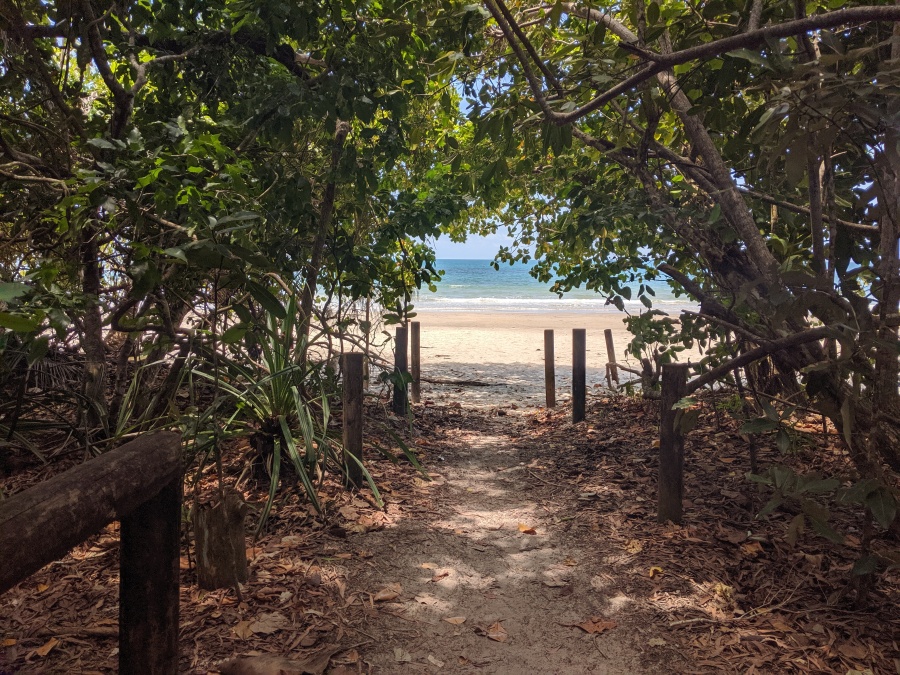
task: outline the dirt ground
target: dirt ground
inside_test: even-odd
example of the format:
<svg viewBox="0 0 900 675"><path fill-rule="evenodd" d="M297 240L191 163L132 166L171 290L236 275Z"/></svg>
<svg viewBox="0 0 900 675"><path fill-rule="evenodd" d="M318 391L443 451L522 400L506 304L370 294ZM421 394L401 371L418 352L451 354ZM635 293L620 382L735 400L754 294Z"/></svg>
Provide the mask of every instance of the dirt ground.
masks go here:
<svg viewBox="0 0 900 675"><path fill-rule="evenodd" d="M378 509L369 490L350 495L328 480L321 493L328 515L320 519L289 489L284 490L265 534L248 549L252 574L239 599L233 590L199 591L186 546L182 566L182 673L278 673L282 670L237 670L222 663L234 657L282 656L292 660L297 673L344 675L352 673L800 673L894 672L900 662L897 631L900 576L896 571L881 576L864 611L854 608L847 583L858 545L852 513L842 517L851 534L842 548L810 535L791 547L783 539L789 512L761 522L754 518L765 499L746 480L746 446L708 405L687 444L686 510L684 526L655 523L655 405L633 399L592 397L586 421L573 426L564 407L551 412L509 403L468 405L464 393L446 387L428 392L428 404L417 406L412 430L376 402L371 409L369 465L386 503ZM113 526L0 598L0 673L108 673L116 671L117 531ZM380 459L373 446L390 443L385 428L405 436L420 456L430 481L408 466ZM831 438L792 458L799 469L813 462L847 462ZM45 477L51 470L34 468L2 483L10 493ZM774 448L760 447L761 462L778 460ZM250 504L263 499L257 488L244 490Z"/></svg>

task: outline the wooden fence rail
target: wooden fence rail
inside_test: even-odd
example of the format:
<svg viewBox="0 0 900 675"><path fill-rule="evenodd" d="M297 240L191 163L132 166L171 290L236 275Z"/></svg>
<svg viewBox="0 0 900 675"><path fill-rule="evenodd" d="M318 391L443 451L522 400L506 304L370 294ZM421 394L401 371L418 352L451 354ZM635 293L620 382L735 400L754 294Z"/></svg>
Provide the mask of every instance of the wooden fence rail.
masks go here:
<svg viewBox="0 0 900 675"><path fill-rule="evenodd" d="M117 519L121 521L119 672L140 675L159 675L178 672L179 543L183 475L180 435L170 432L148 434L0 502L0 593L4 592Z"/></svg>

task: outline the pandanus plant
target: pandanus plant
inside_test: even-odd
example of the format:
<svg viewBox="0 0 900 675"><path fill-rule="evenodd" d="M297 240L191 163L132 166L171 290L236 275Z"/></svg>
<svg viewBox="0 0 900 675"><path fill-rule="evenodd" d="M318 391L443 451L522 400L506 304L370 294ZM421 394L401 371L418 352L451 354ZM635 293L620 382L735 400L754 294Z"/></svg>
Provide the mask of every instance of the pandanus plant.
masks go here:
<svg viewBox="0 0 900 675"><path fill-rule="evenodd" d="M344 454L338 441L328 434L330 410L327 396L316 383L318 368L310 359L301 328L296 292L291 292L284 307L269 293L263 325L252 328L244 323L234 326L222 335L222 343L235 344L243 340L254 347L251 354L225 355L218 349L211 357L192 367L192 374L213 383L217 392L213 405L204 415L210 424L219 418L222 432L229 437L242 436L249 438L255 454L250 465L264 471L269 481L268 498L262 512L257 531L262 529L272 509L282 474L287 470L295 473L306 495L317 511L322 511L317 492L328 470L346 473L346 462L360 462L349 453ZM360 465L365 479L380 505L381 497L368 470ZM314 396L307 393L315 390L321 392Z"/></svg>

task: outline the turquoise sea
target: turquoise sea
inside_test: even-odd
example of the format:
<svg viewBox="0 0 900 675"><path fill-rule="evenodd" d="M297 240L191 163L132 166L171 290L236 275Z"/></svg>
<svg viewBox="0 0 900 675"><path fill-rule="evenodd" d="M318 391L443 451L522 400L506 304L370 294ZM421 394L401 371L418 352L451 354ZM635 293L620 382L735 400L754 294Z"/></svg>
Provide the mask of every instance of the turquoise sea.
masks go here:
<svg viewBox="0 0 900 675"><path fill-rule="evenodd" d="M518 312L538 311L599 312L619 313L618 309L594 291L583 289L574 289L560 298L550 290L551 283L541 283L529 274L530 264L501 265L499 271L490 267L491 260L437 259L437 268L445 272L435 294L424 288L413 301L417 308L424 311L495 312L499 311ZM694 305L687 297L675 298L667 281L659 280L649 284L656 294L652 299L654 308L669 312ZM624 304L629 314L647 310L637 298L635 286L632 300Z"/></svg>

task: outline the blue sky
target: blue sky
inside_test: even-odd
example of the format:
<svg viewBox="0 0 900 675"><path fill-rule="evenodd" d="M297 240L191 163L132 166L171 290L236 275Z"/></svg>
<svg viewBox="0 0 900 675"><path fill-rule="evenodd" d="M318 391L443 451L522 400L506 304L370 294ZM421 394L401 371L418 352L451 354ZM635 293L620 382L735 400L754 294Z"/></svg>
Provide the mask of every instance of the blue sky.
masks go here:
<svg viewBox="0 0 900 675"><path fill-rule="evenodd" d="M493 259L499 249L503 246L509 246L513 240L503 232L484 236L469 235L465 243L455 243L445 236L440 237L435 243L436 258L441 259Z"/></svg>

